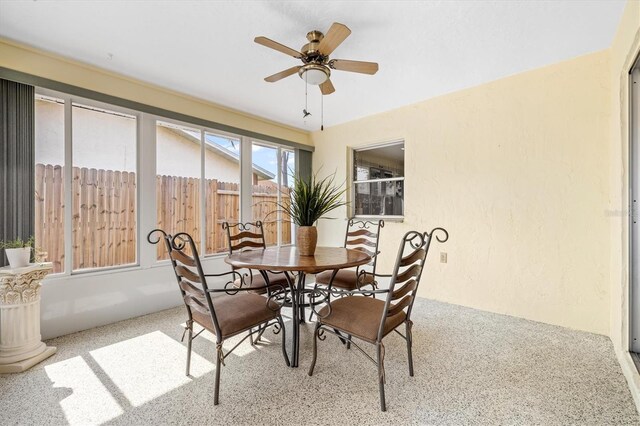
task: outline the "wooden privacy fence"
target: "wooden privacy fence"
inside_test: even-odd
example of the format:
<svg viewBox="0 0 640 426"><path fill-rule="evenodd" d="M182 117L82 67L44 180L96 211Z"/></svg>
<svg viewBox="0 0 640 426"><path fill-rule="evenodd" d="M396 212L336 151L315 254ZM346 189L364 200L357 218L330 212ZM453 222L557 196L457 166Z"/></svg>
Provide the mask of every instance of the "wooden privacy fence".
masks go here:
<svg viewBox="0 0 640 426"><path fill-rule="evenodd" d="M72 188L72 237L73 269L95 268L135 263L137 242L136 183L136 173L73 167ZM206 226L205 253L209 254L227 251L226 236L221 226L224 221L235 222L239 221L239 207L240 201L238 184L209 179L205 180L205 219L201 218L200 179L172 176L156 176L157 214L158 227L172 233L186 232L193 236L200 249L200 226ZM36 244L48 253L48 260L54 262L54 272L62 272L64 264L64 167L36 164L35 195ZM253 219L265 221L265 235L268 246L277 243L277 215L273 212L278 208L273 202L277 200L279 190L275 185L253 185ZM283 244L291 243L291 226L284 221L281 226ZM158 245L158 259L167 258L163 245ZM288 188L282 192L283 201L288 201Z"/></svg>

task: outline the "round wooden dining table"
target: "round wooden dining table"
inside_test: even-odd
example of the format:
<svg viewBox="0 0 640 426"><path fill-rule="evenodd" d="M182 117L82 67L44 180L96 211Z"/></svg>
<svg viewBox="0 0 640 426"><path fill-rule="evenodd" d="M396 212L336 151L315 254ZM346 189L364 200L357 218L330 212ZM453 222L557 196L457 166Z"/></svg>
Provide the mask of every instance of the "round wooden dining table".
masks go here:
<svg viewBox="0 0 640 426"><path fill-rule="evenodd" d="M337 271L341 269L363 265L371 262L371 256L360 250L334 247L317 247L314 256L303 256L295 246L261 248L229 254L224 261L236 269L245 268L259 271L268 283L268 271L285 273L291 294L291 302L293 314L292 329L292 346L291 367L298 367L300 339L300 323L305 321L305 307L311 305L311 300L305 303L305 296L314 291L305 287L306 275L318 273L329 270ZM296 277L291 276L292 272L298 273Z"/></svg>

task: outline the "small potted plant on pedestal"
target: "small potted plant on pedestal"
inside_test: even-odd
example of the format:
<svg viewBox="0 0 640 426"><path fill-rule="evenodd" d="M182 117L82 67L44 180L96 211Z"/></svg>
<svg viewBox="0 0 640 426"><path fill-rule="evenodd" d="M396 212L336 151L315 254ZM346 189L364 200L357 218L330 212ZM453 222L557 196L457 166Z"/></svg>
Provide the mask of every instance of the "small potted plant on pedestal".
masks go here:
<svg viewBox="0 0 640 426"><path fill-rule="evenodd" d="M34 239L32 235L28 240L23 240L19 237L13 240L0 241L0 249L4 249L7 258L11 267L16 268L27 266L30 262L32 250L34 245Z"/></svg>

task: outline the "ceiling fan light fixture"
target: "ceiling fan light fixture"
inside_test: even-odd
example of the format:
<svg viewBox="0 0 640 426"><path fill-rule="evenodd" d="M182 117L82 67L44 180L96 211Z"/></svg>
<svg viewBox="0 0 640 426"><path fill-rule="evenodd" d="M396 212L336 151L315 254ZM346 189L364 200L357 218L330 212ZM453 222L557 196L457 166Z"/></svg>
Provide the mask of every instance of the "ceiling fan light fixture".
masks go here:
<svg viewBox="0 0 640 426"><path fill-rule="evenodd" d="M299 69L298 73L301 78L308 84L313 85L320 85L328 80L330 76L330 69L325 66L317 64L306 64Z"/></svg>

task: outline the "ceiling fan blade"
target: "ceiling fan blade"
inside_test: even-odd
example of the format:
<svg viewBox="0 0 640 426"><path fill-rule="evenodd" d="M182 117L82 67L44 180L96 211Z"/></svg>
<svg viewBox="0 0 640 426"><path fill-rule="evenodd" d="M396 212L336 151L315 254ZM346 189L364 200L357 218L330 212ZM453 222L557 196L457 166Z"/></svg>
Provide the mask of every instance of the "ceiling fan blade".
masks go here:
<svg viewBox="0 0 640 426"><path fill-rule="evenodd" d="M326 81L319 86L322 93L322 95L327 95L331 94L335 92L335 89L330 79L327 79Z"/></svg>
<svg viewBox="0 0 640 426"><path fill-rule="evenodd" d="M254 38L254 42L289 55L295 58L301 58L303 54L293 49L272 40L262 36Z"/></svg>
<svg viewBox="0 0 640 426"><path fill-rule="evenodd" d="M318 50L324 55L328 56L351 34L351 30L346 26L342 24L335 22L331 26L324 37L320 42L318 46Z"/></svg>
<svg viewBox="0 0 640 426"><path fill-rule="evenodd" d="M299 70L300 66L295 66L290 68L272 75L265 78L264 80L268 82L275 82L296 73Z"/></svg>
<svg viewBox="0 0 640 426"><path fill-rule="evenodd" d="M345 71L354 72L372 75L378 71L378 64L373 62L356 61L348 60L334 59L329 62L329 66L333 69Z"/></svg>

